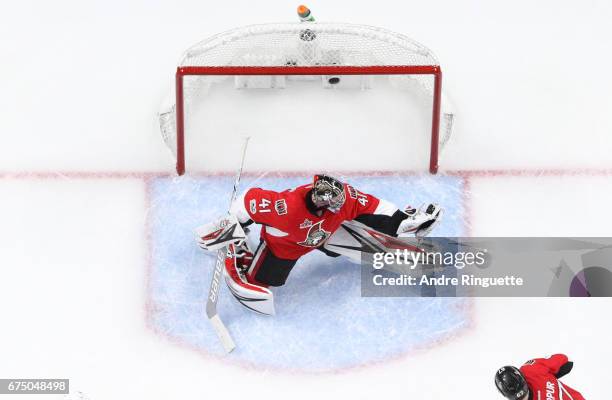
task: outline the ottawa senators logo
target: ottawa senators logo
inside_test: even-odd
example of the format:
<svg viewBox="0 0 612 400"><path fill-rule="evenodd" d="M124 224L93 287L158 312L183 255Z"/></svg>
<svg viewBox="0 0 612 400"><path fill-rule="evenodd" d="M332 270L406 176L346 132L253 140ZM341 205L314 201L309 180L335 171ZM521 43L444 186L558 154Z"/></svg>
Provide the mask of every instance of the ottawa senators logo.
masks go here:
<svg viewBox="0 0 612 400"><path fill-rule="evenodd" d="M298 242L299 245L307 247L317 247L323 243L330 235L331 232L323 230L321 227L324 221L321 221L313 225L312 225L308 231L306 239L302 242Z"/></svg>

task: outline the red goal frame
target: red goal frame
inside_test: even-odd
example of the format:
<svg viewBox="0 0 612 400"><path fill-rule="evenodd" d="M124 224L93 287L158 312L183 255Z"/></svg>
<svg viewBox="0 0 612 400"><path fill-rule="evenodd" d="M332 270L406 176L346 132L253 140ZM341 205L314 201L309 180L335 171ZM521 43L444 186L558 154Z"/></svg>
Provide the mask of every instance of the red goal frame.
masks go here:
<svg viewBox="0 0 612 400"><path fill-rule="evenodd" d="M398 65L396 66L268 66L263 67L259 66L182 66L177 68L176 77L176 156L177 160L176 165L177 173L182 176L185 172L185 159L184 76L228 75L226 76L247 75L433 75L434 79L432 114L430 159L429 172L436 175L438 169L439 139L442 87L442 72L439 65Z"/></svg>

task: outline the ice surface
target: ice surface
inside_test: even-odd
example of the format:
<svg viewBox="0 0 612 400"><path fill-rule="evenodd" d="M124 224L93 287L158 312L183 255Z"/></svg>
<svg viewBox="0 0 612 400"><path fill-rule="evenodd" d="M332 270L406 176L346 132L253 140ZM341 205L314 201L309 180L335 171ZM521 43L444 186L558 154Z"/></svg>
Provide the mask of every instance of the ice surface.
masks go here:
<svg viewBox="0 0 612 400"><path fill-rule="evenodd" d="M594 400L610 397L601 375L612 355L609 344L611 299L476 299L472 327L462 336L397 360L338 374L288 374L236 367L199 353L211 354L213 349L191 345L206 336L176 342L154 334L144 322L157 322L165 308L144 310L146 280L153 284L154 274L147 278L146 222L147 199L143 173L172 174L172 159L159 138L156 114L182 51L200 39L237 26L292 19L295 6L279 0L256 4L247 0L214 3L197 0L144 2L16 1L3 5L0 75L3 145L0 150L0 310L2 329L0 377L70 377L73 389L93 400L249 398L259 392L269 399L321 399L340 396L353 399L498 399L491 375L499 366L563 350L575 360L575 368L564 380ZM611 165L612 54L608 50L611 33L612 3L604 0L573 2L516 0L512 2L454 1L418 2L338 0L333 2L314 1L309 5L321 20L371 24L404 33L432 48L442 63L445 87L457 109L456 130L441 159L442 170L474 170L465 207L472 233L479 235L610 235L612 194ZM341 168L354 171L377 168L372 142L340 131L316 131L299 145L328 144L327 149L352 151L355 158ZM219 157L201 160L204 167L224 166L233 171L238 161L227 159L241 146L216 137L213 143L202 134L204 151ZM190 228L209 216L193 202L194 215L168 214L165 230L175 223ZM176 283L194 293L208 288L207 273L178 274ZM263 134L265 145L252 144L263 154L275 154L272 136L294 131L291 124ZM282 289L280 315L299 315L287 305L302 293ZM181 328L186 333L197 305L185 306ZM407 168L403 157L385 161L396 170ZM156 200L162 199L164 181L150 181L150 190L159 187ZM249 159L249 167L263 169L270 160ZM278 163L288 165L293 161L291 153L278 153ZM221 211L231 184L218 192ZM225 117L227 123L246 115L242 109ZM287 346L299 345L299 336L284 339ZM593 167L595 177L572 170ZM309 169L320 168L314 151ZM336 266L313 271L322 276ZM194 244L185 232L185 249ZM249 362L243 354L230 360ZM187 189L180 201L190 203ZM393 143L380 131L382 143Z"/></svg>
<svg viewBox="0 0 612 400"><path fill-rule="evenodd" d="M294 269L286 286L274 289L277 315L273 318L256 315L237 303L224 287L217 309L237 342L237 349L228 357L229 361L246 362L256 366L309 371L326 371L368 364L394 358L458 334L470 323L470 300L431 298L360 298L360 268L344 258L334 259L315 251L302 258ZM172 178L158 179L152 183L150 217L152 258L150 284L151 320L158 331L213 354L222 355L223 351L203 312L215 258L201 250L194 241L193 228L223 215L226 211L233 182L233 177ZM436 200L446 208L446 217L433 234L458 237L464 231L463 218L462 179L454 177L409 176L395 175L345 177L360 190L402 205ZM287 189L311 181L311 176L284 177L278 175L273 177L244 177L242 188L257 186L277 190ZM258 232L253 231L250 236L257 241Z"/></svg>

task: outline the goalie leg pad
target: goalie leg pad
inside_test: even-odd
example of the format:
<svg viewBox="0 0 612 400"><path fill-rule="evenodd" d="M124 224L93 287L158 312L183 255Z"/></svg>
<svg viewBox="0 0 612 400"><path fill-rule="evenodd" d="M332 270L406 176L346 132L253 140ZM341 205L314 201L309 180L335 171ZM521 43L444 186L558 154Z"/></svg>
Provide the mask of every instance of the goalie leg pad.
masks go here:
<svg viewBox="0 0 612 400"><path fill-rule="evenodd" d="M266 315L274 315L275 313L273 298L273 294L268 288L249 282L247 279L241 262L244 257L240 257L240 253L232 243L228 248L225 261L225 280L228 287L233 296L245 307L255 312Z"/></svg>

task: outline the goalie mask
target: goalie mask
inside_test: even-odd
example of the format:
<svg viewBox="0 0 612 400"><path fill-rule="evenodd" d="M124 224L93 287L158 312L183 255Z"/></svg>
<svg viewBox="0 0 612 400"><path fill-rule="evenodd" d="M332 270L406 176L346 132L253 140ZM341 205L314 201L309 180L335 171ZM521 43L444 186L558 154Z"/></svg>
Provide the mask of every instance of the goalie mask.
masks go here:
<svg viewBox="0 0 612 400"><path fill-rule="evenodd" d="M495 383L498 389L503 396L510 400L523 400L529 394L529 389L526 381L519 369L512 366L505 366L498 370L495 376Z"/></svg>
<svg viewBox="0 0 612 400"><path fill-rule="evenodd" d="M315 206L321 208L326 207L333 211L337 211L344 205L345 199L344 184L338 180L328 175L315 175L312 192L312 200Z"/></svg>

